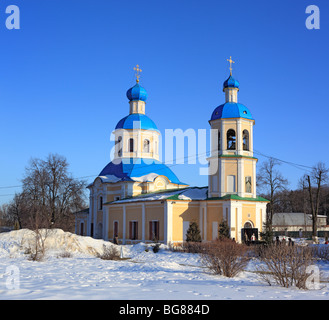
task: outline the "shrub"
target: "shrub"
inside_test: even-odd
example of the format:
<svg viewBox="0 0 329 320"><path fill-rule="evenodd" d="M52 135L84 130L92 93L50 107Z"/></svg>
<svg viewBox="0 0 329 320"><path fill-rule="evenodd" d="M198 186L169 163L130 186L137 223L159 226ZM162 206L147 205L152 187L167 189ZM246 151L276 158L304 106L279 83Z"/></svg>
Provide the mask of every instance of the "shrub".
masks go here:
<svg viewBox="0 0 329 320"><path fill-rule="evenodd" d="M72 254L71 253L67 251L62 251L64 252L59 253L57 257L58 258L71 258L72 256Z"/></svg>
<svg viewBox="0 0 329 320"><path fill-rule="evenodd" d="M226 221L224 220L222 220L222 221L219 225L218 233L219 239L228 238L230 238L230 229Z"/></svg>
<svg viewBox="0 0 329 320"><path fill-rule="evenodd" d="M306 281L310 274L307 272L307 268L312 264L314 260L311 248L298 246L288 246L280 244L282 245L273 245L261 248L261 250L259 258L261 262L258 266L257 269L262 279L270 285L274 282L279 285L287 288L294 285L298 288L302 289L306 289Z"/></svg>
<svg viewBox="0 0 329 320"><path fill-rule="evenodd" d="M204 244L203 244L200 242L194 242L188 241L190 242L183 242L181 245L181 251L189 253L200 253L202 252L204 248Z"/></svg>
<svg viewBox="0 0 329 320"><path fill-rule="evenodd" d="M315 246L311 246L313 255L315 259L319 259L325 261L329 261L329 246L327 245L313 245Z"/></svg>
<svg viewBox="0 0 329 320"><path fill-rule="evenodd" d="M201 236L199 228L197 223L195 222L194 222L190 223L190 224L186 234L186 241L189 242L201 242Z"/></svg>
<svg viewBox="0 0 329 320"><path fill-rule="evenodd" d="M248 263L250 258L248 253L250 249L245 245L236 243L236 242L226 238L222 238L221 240L216 240L209 243L204 244L203 249L201 252L202 263L212 271L213 273L226 276L227 277L234 277L242 271L246 267Z"/></svg>
<svg viewBox="0 0 329 320"><path fill-rule="evenodd" d="M156 243L153 247L153 252L156 253L160 250L160 243Z"/></svg>
<svg viewBox="0 0 329 320"><path fill-rule="evenodd" d="M104 260L119 260L120 258L120 253L116 246L105 246L104 244L103 249L103 253L101 254L97 254L97 257Z"/></svg>

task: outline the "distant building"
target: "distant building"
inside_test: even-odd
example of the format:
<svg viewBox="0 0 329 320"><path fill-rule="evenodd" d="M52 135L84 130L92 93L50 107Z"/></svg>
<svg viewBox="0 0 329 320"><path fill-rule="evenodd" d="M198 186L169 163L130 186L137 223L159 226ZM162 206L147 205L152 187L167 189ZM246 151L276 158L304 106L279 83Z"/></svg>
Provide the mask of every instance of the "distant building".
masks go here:
<svg viewBox="0 0 329 320"><path fill-rule="evenodd" d="M298 236L305 236L305 234L310 234L312 231L312 215L303 213L274 213L273 218L272 225L275 232L282 234L287 234ZM319 235L323 234L329 231L329 227L327 224L327 216L323 215L317 215L317 227Z"/></svg>

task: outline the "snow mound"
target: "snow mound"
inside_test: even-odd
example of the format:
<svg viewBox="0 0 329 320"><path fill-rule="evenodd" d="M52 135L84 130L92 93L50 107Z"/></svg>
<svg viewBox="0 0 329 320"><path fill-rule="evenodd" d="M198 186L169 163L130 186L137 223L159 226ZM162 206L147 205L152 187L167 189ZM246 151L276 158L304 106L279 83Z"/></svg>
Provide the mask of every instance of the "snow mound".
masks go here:
<svg viewBox="0 0 329 320"><path fill-rule="evenodd" d="M108 247L110 246L116 246L110 242L91 238L92 237L80 236L69 232L65 232L60 229L40 229L41 238L44 240L46 251L54 251L85 254L92 255L103 254L104 250L104 246ZM18 230L0 234L0 256L9 256L23 254L28 248L34 248L36 239L36 234L34 231L27 229Z"/></svg>

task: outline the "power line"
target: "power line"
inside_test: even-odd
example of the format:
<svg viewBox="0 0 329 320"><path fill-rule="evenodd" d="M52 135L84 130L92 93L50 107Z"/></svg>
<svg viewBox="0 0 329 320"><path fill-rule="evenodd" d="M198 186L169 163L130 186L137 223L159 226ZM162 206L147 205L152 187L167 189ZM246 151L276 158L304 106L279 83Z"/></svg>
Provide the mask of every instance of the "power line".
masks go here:
<svg viewBox="0 0 329 320"><path fill-rule="evenodd" d="M313 169L312 167L287 161L271 156L266 155L254 149L253 152L262 156L269 158L271 158L280 162L285 163L289 165L291 165L298 169L311 172L309 171L312 171L308 169ZM306 169L301 169L304 168Z"/></svg>
<svg viewBox="0 0 329 320"><path fill-rule="evenodd" d="M0 189L6 189L15 188L22 187L22 185L17 185L19 186L10 186L0 187Z"/></svg>

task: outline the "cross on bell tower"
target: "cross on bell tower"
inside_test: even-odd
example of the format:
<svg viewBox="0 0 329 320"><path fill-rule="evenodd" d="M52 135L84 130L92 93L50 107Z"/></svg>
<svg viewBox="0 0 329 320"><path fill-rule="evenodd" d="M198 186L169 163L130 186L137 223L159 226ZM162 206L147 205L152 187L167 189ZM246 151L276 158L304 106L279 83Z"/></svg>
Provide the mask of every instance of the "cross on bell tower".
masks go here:
<svg viewBox="0 0 329 320"><path fill-rule="evenodd" d="M138 83L139 82L140 74L142 71L142 69L140 69L138 63L135 68L134 66L134 70L136 71L135 77L136 75L136 83Z"/></svg>
<svg viewBox="0 0 329 320"><path fill-rule="evenodd" d="M229 57L231 58L226 60L230 63L230 66L229 71L230 69L230 74L232 77L232 63L235 63L235 61L233 61L231 56Z"/></svg>

